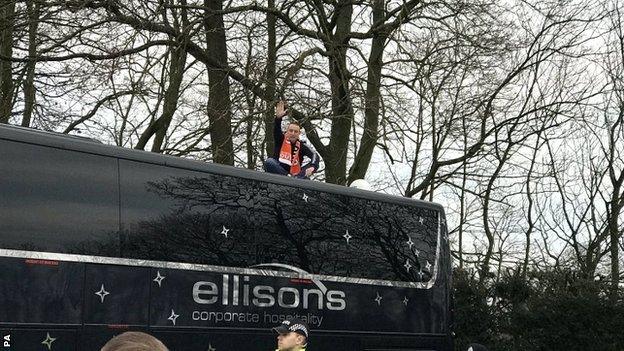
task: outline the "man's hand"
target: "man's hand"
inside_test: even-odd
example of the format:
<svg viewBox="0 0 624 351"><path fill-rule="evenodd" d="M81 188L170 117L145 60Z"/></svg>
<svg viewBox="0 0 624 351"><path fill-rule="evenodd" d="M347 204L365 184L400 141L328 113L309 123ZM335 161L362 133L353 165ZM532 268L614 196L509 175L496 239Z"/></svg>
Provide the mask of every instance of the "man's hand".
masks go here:
<svg viewBox="0 0 624 351"><path fill-rule="evenodd" d="M314 167L310 167L306 169L305 173L306 177L309 177L314 173L315 169Z"/></svg>
<svg viewBox="0 0 624 351"><path fill-rule="evenodd" d="M276 106L276 114L275 118L277 119L281 119L282 118L286 115L288 114L287 105L285 101L278 101L277 105Z"/></svg>

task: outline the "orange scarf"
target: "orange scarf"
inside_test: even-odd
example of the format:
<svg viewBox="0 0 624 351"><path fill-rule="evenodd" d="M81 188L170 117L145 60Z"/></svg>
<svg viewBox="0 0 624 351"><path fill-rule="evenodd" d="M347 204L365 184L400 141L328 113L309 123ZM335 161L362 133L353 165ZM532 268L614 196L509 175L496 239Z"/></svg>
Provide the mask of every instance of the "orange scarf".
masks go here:
<svg viewBox="0 0 624 351"><path fill-rule="evenodd" d="M290 169L290 174L293 175L300 173L301 169L299 161L300 145L301 147L300 140L296 140L293 151L293 146L288 139L284 138L280 151L279 158L280 162L291 166ZM294 150L294 156L292 155Z"/></svg>

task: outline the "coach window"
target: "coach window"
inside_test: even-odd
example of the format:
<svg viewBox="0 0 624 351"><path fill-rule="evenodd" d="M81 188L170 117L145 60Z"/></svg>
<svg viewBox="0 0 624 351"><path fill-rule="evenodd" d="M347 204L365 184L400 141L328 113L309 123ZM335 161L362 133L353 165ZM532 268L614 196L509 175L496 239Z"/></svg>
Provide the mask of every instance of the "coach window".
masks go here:
<svg viewBox="0 0 624 351"><path fill-rule="evenodd" d="M123 160L120 165L122 225L126 238L122 253L125 257L245 267L254 261L254 232L255 224L252 220L252 212L254 200L253 181L232 177Z"/></svg>
<svg viewBox="0 0 624 351"><path fill-rule="evenodd" d="M330 275L379 280L424 282L430 278L435 258L435 242L438 232L430 230L438 222L433 212L414 207L364 199L338 196L331 196L335 201L325 200L340 212L323 222L325 226L311 229L330 238L323 241L312 241L307 247L308 251L313 259L311 264L315 273ZM427 221L420 222L420 216L426 217ZM426 222L431 221L431 227L427 227Z"/></svg>
<svg viewBox="0 0 624 351"><path fill-rule="evenodd" d="M341 198L335 195L302 188L268 183L261 193L255 209L261 225L258 226L257 246L262 248L263 253L258 259L263 263L281 263L291 265L312 273L320 273L322 269L319 265L319 259L331 253L324 249L333 238L332 222L334 218L344 216L344 208L339 205Z"/></svg>
<svg viewBox="0 0 624 351"><path fill-rule="evenodd" d="M118 255L118 206L117 159L78 152L2 140L0 144L2 155L0 159L0 212L2 216L0 223L0 243L1 248L68 253L111 255Z"/></svg>
<svg viewBox="0 0 624 351"><path fill-rule="evenodd" d="M358 266L366 260L361 257L366 256L368 247L347 240L347 231L358 232L361 225L356 215L359 210L354 205L353 200L347 196L301 188L268 183L261 203L257 203L256 212L262 224L258 228L258 246L263 247L262 263L281 263L291 265L310 273L339 276L356 276L366 269Z"/></svg>
<svg viewBox="0 0 624 351"><path fill-rule="evenodd" d="M379 259L378 264L373 266L380 268L377 276L389 275L385 279L421 282L427 281L431 278L436 258L436 252L438 232L438 220L436 211L407 205L392 204L370 201L367 205L366 217L362 218L373 237L370 239L376 242L377 255Z"/></svg>
<svg viewBox="0 0 624 351"><path fill-rule="evenodd" d="M324 241L315 241L311 243L309 250L314 253L313 265L319 274L360 278L377 278L376 274L371 276L371 266L378 264L375 255L376 249L375 245L371 245L371 234L367 232L367 227L362 219L365 215L365 200L341 195L326 194L327 201L335 212L330 212L330 216L323 218L322 226L312 229L315 235L327 237Z"/></svg>
<svg viewBox="0 0 624 351"><path fill-rule="evenodd" d="M422 282L429 279L434 265L437 233L437 218L435 211L409 206L380 202L347 196L273 184L269 184L259 197L255 210L262 213L259 223L256 244L262 254L259 258L262 263L279 263L291 265L311 273L344 277Z"/></svg>

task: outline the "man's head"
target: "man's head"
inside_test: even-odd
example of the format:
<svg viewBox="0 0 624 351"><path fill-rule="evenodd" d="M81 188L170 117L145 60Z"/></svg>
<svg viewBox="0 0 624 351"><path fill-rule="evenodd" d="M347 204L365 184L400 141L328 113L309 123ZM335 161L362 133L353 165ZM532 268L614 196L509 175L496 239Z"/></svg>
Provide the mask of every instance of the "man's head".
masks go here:
<svg viewBox="0 0 624 351"><path fill-rule="evenodd" d="M483 345L477 343L474 343L470 344L468 350L466 351L488 351L488 349Z"/></svg>
<svg viewBox="0 0 624 351"><path fill-rule="evenodd" d="M298 319L291 319L283 321L279 326L273 328L274 331L278 333L277 342L278 340L278 349L281 351L289 351L298 349L306 346L309 335L309 329L306 323Z"/></svg>
<svg viewBox="0 0 624 351"><path fill-rule="evenodd" d="M101 351L168 351L167 347L160 341L154 337L148 334L140 332L126 332L116 336L110 340L102 347Z"/></svg>
<svg viewBox="0 0 624 351"><path fill-rule="evenodd" d="M285 138L289 140L290 142L294 142L299 139L301 132L301 128L299 123L295 121L293 121L289 123L289 124L285 134Z"/></svg>

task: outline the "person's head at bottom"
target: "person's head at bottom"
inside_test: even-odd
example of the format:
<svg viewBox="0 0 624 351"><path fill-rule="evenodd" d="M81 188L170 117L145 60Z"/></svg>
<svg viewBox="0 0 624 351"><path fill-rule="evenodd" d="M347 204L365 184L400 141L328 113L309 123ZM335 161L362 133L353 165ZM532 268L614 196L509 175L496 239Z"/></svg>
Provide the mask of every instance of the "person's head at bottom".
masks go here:
<svg viewBox="0 0 624 351"><path fill-rule="evenodd" d="M467 351L488 351L488 350L484 345L476 343L471 343L469 346Z"/></svg>
<svg viewBox="0 0 624 351"><path fill-rule="evenodd" d="M158 339L148 334L141 332L125 332L114 337L110 340L102 347L101 351L168 351L167 347Z"/></svg>
<svg viewBox="0 0 624 351"><path fill-rule="evenodd" d="M273 328L274 331L278 333L277 340L277 346L279 351L291 351L304 350L307 345L309 334L308 324L298 319L289 319L284 321L278 326Z"/></svg>

